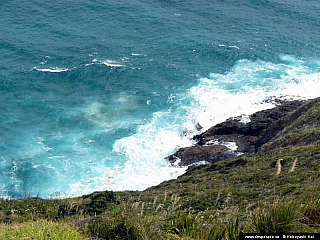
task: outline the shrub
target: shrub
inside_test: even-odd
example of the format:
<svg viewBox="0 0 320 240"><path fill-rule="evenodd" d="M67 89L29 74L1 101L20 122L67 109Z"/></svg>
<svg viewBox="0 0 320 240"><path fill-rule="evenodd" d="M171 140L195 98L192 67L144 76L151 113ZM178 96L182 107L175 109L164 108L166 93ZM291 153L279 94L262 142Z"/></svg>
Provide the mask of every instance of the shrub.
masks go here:
<svg viewBox="0 0 320 240"><path fill-rule="evenodd" d="M90 222L88 228L89 232L95 237L103 239L126 240L133 240L140 239L139 236L140 236L139 231L135 226L130 224L122 219L116 219L98 218L93 221Z"/></svg>

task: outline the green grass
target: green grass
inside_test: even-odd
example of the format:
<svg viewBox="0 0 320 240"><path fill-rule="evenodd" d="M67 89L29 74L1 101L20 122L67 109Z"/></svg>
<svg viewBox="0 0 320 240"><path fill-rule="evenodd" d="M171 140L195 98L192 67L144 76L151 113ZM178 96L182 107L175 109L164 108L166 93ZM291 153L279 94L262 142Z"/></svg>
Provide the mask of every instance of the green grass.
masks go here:
<svg viewBox="0 0 320 240"><path fill-rule="evenodd" d="M13 224L9 225L5 224L0 224L0 240L25 240L29 239L46 240L79 240L90 239L86 238L74 229L64 224L52 222L50 221L42 220L38 222L27 222L20 224Z"/></svg>

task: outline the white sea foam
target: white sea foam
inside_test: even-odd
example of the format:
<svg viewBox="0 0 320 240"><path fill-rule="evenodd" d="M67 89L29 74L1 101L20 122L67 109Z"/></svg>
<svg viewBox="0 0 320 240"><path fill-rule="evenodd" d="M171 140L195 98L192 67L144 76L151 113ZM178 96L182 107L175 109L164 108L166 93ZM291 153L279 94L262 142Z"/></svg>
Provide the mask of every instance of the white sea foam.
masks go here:
<svg viewBox="0 0 320 240"><path fill-rule="evenodd" d="M89 64L85 64L85 66L94 65L94 64L105 65L112 68L123 67L124 67L126 66L122 64L117 61L112 60L108 59L96 59L96 58L91 61L93 62Z"/></svg>
<svg viewBox="0 0 320 240"><path fill-rule="evenodd" d="M124 156L128 160L123 167L115 176L115 181L118 190L129 189L138 189L142 190L151 185L157 184L165 180L174 178L184 172L186 168L172 168L168 162L163 159L179 147L184 147L192 145L190 141L186 136L182 137L175 123L165 122L163 120L171 117L171 112L155 112L152 119L148 124L140 126L136 134L116 141L114 145L114 151Z"/></svg>
<svg viewBox="0 0 320 240"><path fill-rule="evenodd" d="M106 59L108 60L105 60L101 63L103 64L110 67L124 67L124 65L118 63L118 62L110 60Z"/></svg>
<svg viewBox="0 0 320 240"><path fill-rule="evenodd" d="M218 139L213 139L215 140L211 140L205 143L204 146L217 145L221 144L220 143Z"/></svg>
<svg viewBox="0 0 320 240"><path fill-rule="evenodd" d="M263 109L271 108L273 105L270 103L261 103L265 97L265 92L261 89L247 89L247 91L239 92L233 92L215 85L210 79L205 78L200 80L201 82L198 86L191 88L189 94L195 101L189 106L185 106L188 110L188 118L195 119L199 124L205 130L212 126L225 120L230 117L241 115L243 113L250 114Z"/></svg>
<svg viewBox="0 0 320 240"><path fill-rule="evenodd" d="M239 121L242 123L246 124L250 122L251 122L250 116L244 114L243 113L240 117Z"/></svg>
<svg viewBox="0 0 320 240"><path fill-rule="evenodd" d="M205 143L204 146L217 145L222 145L227 147L227 149L228 147L230 151L236 151L238 148L237 144L234 142L224 142L217 139L213 139L215 140L211 140Z"/></svg>
<svg viewBox="0 0 320 240"><path fill-rule="evenodd" d="M238 148L237 144L234 142L222 142L221 145L225 146L231 150L232 152L237 150Z"/></svg>
<svg viewBox="0 0 320 240"><path fill-rule="evenodd" d="M56 73L69 71L69 69L67 68L60 68L56 67L50 68L40 68L34 67L33 69L38 71L45 72L49 72Z"/></svg>

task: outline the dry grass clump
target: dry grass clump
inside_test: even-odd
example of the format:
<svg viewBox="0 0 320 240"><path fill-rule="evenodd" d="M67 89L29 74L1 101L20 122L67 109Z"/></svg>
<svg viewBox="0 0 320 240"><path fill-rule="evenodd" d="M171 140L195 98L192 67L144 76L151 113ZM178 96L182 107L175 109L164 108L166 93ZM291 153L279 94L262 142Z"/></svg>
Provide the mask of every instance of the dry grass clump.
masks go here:
<svg viewBox="0 0 320 240"><path fill-rule="evenodd" d="M275 175L276 177L280 175L281 171L281 161L284 159L278 159L275 166Z"/></svg>
<svg viewBox="0 0 320 240"><path fill-rule="evenodd" d="M290 173L294 172L297 161L297 158L295 158L288 171L288 173Z"/></svg>

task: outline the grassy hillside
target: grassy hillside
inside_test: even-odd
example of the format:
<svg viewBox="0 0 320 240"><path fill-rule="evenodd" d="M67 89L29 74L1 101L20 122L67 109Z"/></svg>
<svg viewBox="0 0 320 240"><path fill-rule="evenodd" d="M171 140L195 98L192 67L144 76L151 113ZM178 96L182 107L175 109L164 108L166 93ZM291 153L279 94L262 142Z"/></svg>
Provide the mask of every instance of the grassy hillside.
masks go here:
<svg viewBox="0 0 320 240"><path fill-rule="evenodd" d="M230 160L222 161L211 165L199 167L174 180L168 181L142 192L98 192L77 198L58 200L46 200L38 198L32 198L16 200L0 200L0 233L0 239L8 239L7 236L21 232L30 239L50 239L40 235L31 235L35 231L48 231L52 234L70 234L70 236L62 239L219 239L237 239L240 231L249 232L320 232L320 144L320 100L316 99L309 102L291 114L282 122L285 128L261 148L260 152L253 156L239 156ZM51 230L36 230L45 227Z"/></svg>

